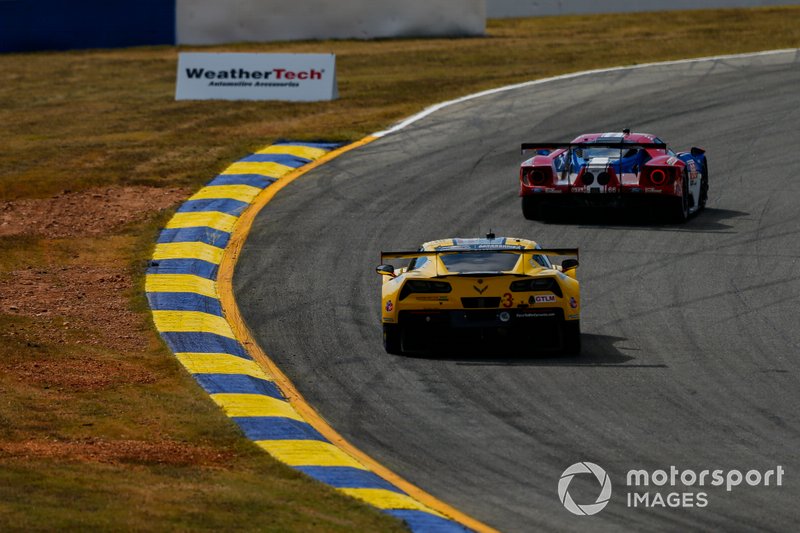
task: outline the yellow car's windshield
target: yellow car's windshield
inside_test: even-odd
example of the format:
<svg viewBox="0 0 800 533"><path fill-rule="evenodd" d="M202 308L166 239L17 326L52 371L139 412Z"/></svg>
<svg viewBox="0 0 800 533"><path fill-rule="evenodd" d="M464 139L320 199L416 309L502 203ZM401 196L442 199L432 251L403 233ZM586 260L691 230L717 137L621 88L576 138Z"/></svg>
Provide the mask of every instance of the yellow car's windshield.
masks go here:
<svg viewBox="0 0 800 533"><path fill-rule="evenodd" d="M450 273L477 272L501 272L513 270L521 255L516 254L492 252L486 252L484 253L467 253L461 254L457 253L441 255L440 258Z"/></svg>

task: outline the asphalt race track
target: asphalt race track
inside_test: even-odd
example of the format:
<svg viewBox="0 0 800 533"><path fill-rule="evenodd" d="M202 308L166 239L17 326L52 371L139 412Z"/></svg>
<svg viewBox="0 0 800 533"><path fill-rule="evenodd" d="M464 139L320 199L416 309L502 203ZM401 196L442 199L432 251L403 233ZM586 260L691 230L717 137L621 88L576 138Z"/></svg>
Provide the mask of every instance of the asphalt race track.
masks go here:
<svg viewBox="0 0 800 533"><path fill-rule="evenodd" d="M327 420L354 444L402 476L468 514L503 531L546 529L797 529L800 522L800 318L800 52L660 66L596 74L509 91L456 104L310 172L284 189L258 216L235 273L235 294L245 319L261 345ZM381 250L412 249L433 238L480 236L491 228L499 235L533 238L545 246L581 247L583 356L573 358L513 355L490 345L483 353L427 358L388 356L382 348L379 320L379 277L374 271ZM656 133L675 149L706 148L709 159L711 189L708 208L683 226L594 214L548 223L524 220L516 190L522 141L567 141L585 131L618 131L623 128ZM630 469L669 469L671 465L683 469L785 469L781 487L652 487L649 493L706 492L708 505L702 508L628 508L626 474ZM609 473L614 489L609 506L593 517L574 517L559 502L556 485L564 469L579 461L593 461ZM577 503L593 503L600 489L593 477L577 476L569 490Z"/></svg>

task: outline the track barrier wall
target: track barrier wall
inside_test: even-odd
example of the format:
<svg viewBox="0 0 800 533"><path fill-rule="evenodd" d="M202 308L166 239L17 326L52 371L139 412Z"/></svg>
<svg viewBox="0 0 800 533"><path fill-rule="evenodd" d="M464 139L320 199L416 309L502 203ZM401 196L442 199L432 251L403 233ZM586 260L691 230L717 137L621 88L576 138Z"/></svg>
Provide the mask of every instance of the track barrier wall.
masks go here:
<svg viewBox="0 0 800 533"><path fill-rule="evenodd" d="M168 44L217 44L246 41L259 42L326 39L364 39L398 37L475 36L485 33L486 18L528 17L577 14L800 5L800 0L613 0L598 2L594 0L408 0L401 2L390 0L349 0L345 2L331 2L327 0L180 0L141 0L137 2L90 0L67 2L56 0L0 0L0 52L19 51L117 47Z"/></svg>

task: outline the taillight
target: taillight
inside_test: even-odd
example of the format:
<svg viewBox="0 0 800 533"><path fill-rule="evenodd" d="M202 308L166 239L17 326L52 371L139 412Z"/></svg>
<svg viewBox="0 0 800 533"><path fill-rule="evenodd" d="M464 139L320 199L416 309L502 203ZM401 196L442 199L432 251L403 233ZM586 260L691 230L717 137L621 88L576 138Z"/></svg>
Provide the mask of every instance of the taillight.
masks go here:
<svg viewBox="0 0 800 533"><path fill-rule="evenodd" d="M399 295L400 300L404 299L409 295L413 293L448 293L452 291L452 288L450 284L445 282L418 280L410 280L405 283Z"/></svg>
<svg viewBox="0 0 800 533"><path fill-rule="evenodd" d="M535 185L544 185L547 180L545 173L540 170L535 170L530 174L531 182Z"/></svg>
<svg viewBox="0 0 800 533"><path fill-rule="evenodd" d="M522 170L522 176L521 176L523 184L527 186L542 186L548 183L549 173L542 169L536 168L526 168Z"/></svg>
<svg viewBox="0 0 800 533"><path fill-rule="evenodd" d="M649 182L656 186L663 186L671 184L673 181L673 169L669 168L661 169L662 168L651 169L648 175Z"/></svg>
<svg viewBox="0 0 800 533"><path fill-rule="evenodd" d="M524 292L547 291L551 292L560 297L562 296L562 292L560 286L555 278L546 277L542 278L533 278L515 281L510 284L510 290L513 292Z"/></svg>
<svg viewBox="0 0 800 533"><path fill-rule="evenodd" d="M661 185L665 184L666 180L666 174L662 169L657 169L651 172L650 177L651 182L655 185Z"/></svg>

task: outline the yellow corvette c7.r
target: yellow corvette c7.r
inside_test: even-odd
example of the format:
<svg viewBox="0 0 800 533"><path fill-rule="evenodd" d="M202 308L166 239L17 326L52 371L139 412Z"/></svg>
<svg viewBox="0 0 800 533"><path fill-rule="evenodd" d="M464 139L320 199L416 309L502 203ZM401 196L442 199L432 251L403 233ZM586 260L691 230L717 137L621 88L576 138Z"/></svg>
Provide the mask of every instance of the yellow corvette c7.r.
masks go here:
<svg viewBox="0 0 800 533"><path fill-rule="evenodd" d="M438 240L424 243L417 252L381 252L381 265L375 270L383 276L382 295L382 318L384 347L388 353L398 354L428 351L437 347L446 347L459 341L513 342L527 351L556 350L572 355L580 354L580 288L575 276L578 263L578 249L543 249L532 240L497 237L490 233L484 238ZM386 263L391 260L411 260L407 267L398 268ZM555 266L549 259L554 256L574 256Z"/></svg>

